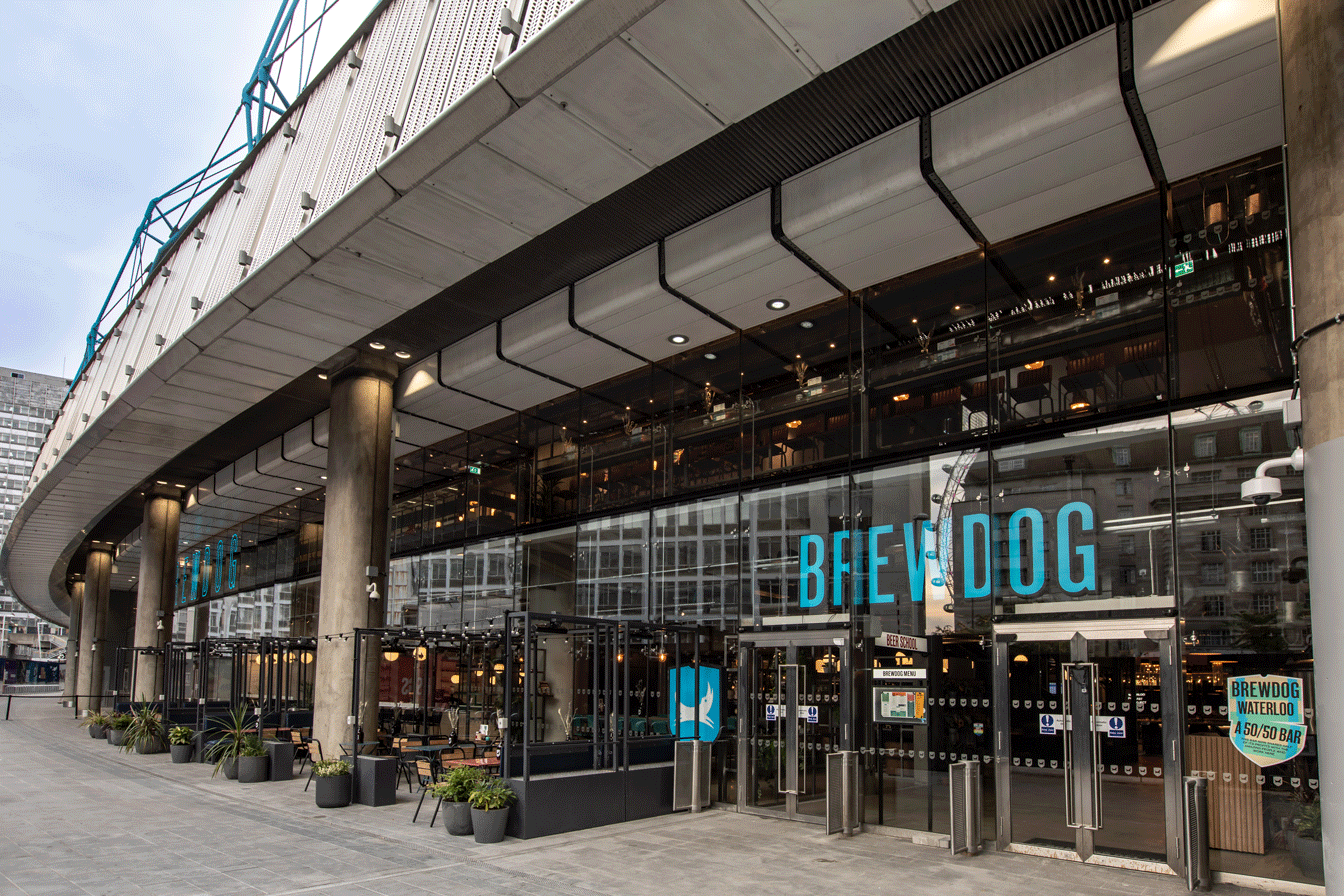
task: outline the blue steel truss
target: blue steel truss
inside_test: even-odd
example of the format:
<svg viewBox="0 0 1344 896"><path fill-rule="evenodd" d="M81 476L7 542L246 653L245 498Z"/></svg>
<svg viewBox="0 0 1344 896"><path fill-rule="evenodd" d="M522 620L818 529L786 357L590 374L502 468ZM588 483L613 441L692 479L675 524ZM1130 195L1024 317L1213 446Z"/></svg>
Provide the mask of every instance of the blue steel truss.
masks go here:
<svg viewBox="0 0 1344 896"><path fill-rule="evenodd" d="M282 68L287 58L296 57L296 75L289 85L293 97L302 92L312 74L323 18L339 0L310 0L294 0L280 0L278 11L234 115L206 165L149 202L112 285L87 336L84 357L71 382L76 384L96 356L123 310L143 286L161 258L167 255L184 236L184 226L216 187L228 179L240 161L255 148L274 121L288 110L290 103L281 88ZM245 123L245 135L240 144L235 134L240 118Z"/></svg>

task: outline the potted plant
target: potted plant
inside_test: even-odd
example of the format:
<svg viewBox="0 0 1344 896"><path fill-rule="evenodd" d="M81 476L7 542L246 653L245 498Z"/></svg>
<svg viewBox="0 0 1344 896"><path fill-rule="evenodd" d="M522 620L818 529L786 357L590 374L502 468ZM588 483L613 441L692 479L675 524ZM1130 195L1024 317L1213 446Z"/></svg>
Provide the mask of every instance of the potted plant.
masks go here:
<svg viewBox="0 0 1344 896"><path fill-rule="evenodd" d="M194 733L192 729L186 726L179 725L169 729L168 738L172 763L188 763L192 757Z"/></svg>
<svg viewBox="0 0 1344 896"><path fill-rule="evenodd" d="M126 714L113 712L108 715L107 728L107 741L113 746L120 747L124 744L126 730L130 722L130 717Z"/></svg>
<svg viewBox="0 0 1344 896"><path fill-rule="evenodd" d="M1291 850L1297 867L1310 877L1324 879L1322 832L1322 814L1321 803L1318 799L1305 804L1294 820L1294 833Z"/></svg>
<svg viewBox="0 0 1344 896"><path fill-rule="evenodd" d="M352 780L350 764L344 759L317 760L313 765L313 773L317 783L316 790L316 805L320 808L335 808L347 806L351 802Z"/></svg>
<svg viewBox="0 0 1344 896"><path fill-rule="evenodd" d="M238 780L242 783L257 783L269 779L269 760L265 746L257 735L247 735L238 757Z"/></svg>
<svg viewBox="0 0 1344 896"><path fill-rule="evenodd" d="M494 777L486 777L476 783L469 796L470 811L474 836L477 843L496 843L503 840L510 808L516 800L516 795L503 779Z"/></svg>
<svg viewBox="0 0 1344 896"><path fill-rule="evenodd" d="M88 728L90 737L96 739L107 737L108 715L99 711L92 711L81 720L79 724Z"/></svg>
<svg viewBox="0 0 1344 896"><path fill-rule="evenodd" d="M487 777L483 769L468 766L455 768L440 782L430 788L430 794L443 800L442 810L445 821L445 828L450 835L461 836L472 834L473 828L469 799L476 787Z"/></svg>
<svg viewBox="0 0 1344 896"><path fill-rule="evenodd" d="M163 752L164 729L161 717L156 710L156 704L143 702L137 706L133 705L127 716L128 722L126 726L122 749L129 753L132 749L141 754Z"/></svg>
<svg viewBox="0 0 1344 896"><path fill-rule="evenodd" d="M237 759L241 754L248 737L254 733L248 722L247 706L239 705L231 708L227 719L218 729L218 739L214 740L207 749L205 756L207 760L216 762L212 777L223 771L227 779L237 778Z"/></svg>

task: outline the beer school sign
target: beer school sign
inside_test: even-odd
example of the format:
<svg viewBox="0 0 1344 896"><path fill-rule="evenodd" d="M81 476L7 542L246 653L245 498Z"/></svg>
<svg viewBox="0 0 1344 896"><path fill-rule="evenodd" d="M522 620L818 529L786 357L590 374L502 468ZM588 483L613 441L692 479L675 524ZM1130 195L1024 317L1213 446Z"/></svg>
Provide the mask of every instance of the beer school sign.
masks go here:
<svg viewBox="0 0 1344 896"><path fill-rule="evenodd" d="M969 600L990 596L1000 565L1006 574L1006 584L1018 597L1031 598L1045 591L1048 570L1047 555L1054 557L1054 583L1068 595L1097 591L1097 555L1094 508L1078 500L1065 504L1055 515L1054 524L1049 526L1042 511L1033 507L1020 508L1007 517L1003 533L1007 544L1006 557L994 557L994 528L990 513L971 513L961 516L959 531L952 531L953 520L942 520L940 534L928 519L902 524L903 555L894 564L888 554L894 550L897 529L892 525L799 536L798 546L799 603L802 608L819 607L828 597L833 608L845 605L845 580L853 580L854 604L895 603L899 592L915 603L925 600L926 584L938 588L949 586L954 594ZM960 560L954 564L939 557L938 542L953 543ZM881 585L890 582L890 572L904 570L905 589Z"/></svg>

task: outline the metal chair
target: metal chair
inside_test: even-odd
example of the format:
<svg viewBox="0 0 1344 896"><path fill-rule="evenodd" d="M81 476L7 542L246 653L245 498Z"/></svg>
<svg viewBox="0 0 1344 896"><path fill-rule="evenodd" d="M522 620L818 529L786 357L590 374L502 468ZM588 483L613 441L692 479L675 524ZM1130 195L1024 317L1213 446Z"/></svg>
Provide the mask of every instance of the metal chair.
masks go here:
<svg viewBox="0 0 1344 896"><path fill-rule="evenodd" d="M418 818L418 814L421 809L429 787L436 782L433 765L428 759L421 758L414 761L414 766L420 785L420 798L412 820L415 824ZM443 800L441 796L437 802L431 820L432 829Z"/></svg>

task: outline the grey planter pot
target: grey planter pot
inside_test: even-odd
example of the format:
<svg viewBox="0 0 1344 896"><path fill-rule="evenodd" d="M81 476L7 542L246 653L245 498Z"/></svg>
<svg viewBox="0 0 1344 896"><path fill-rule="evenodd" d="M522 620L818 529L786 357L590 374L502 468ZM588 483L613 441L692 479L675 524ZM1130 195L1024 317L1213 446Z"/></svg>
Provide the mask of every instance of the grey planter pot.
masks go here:
<svg viewBox="0 0 1344 896"><path fill-rule="evenodd" d="M509 808L497 809L478 809L471 807L470 812L475 842L480 843L498 843L504 839L509 813Z"/></svg>
<svg viewBox="0 0 1344 896"><path fill-rule="evenodd" d="M470 805L465 802L446 801L442 804L441 813L444 823L444 827L448 834L455 836L471 835L473 831L472 817Z"/></svg>
<svg viewBox="0 0 1344 896"><path fill-rule="evenodd" d="M96 739L101 739L107 737L107 729L101 725L89 725L88 729L90 737Z"/></svg>
<svg viewBox="0 0 1344 896"><path fill-rule="evenodd" d="M236 780L238 773L238 761L237 757L232 757L223 761L221 768L227 780Z"/></svg>
<svg viewBox="0 0 1344 896"><path fill-rule="evenodd" d="M137 742L135 746L135 752L139 754L154 754L164 752L165 747L162 739L157 738L149 742L141 741Z"/></svg>
<svg viewBox="0 0 1344 896"><path fill-rule="evenodd" d="M351 803L352 775L347 774L342 776L322 777L315 777L316 805L320 808L337 808L347 806Z"/></svg>
<svg viewBox="0 0 1344 896"><path fill-rule="evenodd" d="M1294 862L1303 873L1310 878L1324 880L1323 841L1303 838L1293 834L1290 850L1293 854Z"/></svg>
<svg viewBox="0 0 1344 896"><path fill-rule="evenodd" d="M240 756L237 761L237 778L240 783L258 783L269 779L269 756Z"/></svg>
<svg viewBox="0 0 1344 896"><path fill-rule="evenodd" d="M170 745L171 761L176 764L186 763L190 761L193 753L193 748L192 744Z"/></svg>
<svg viewBox="0 0 1344 896"><path fill-rule="evenodd" d="M119 747L123 745L125 737L125 733L124 729L119 729L109 728L107 731L107 740L110 745Z"/></svg>

